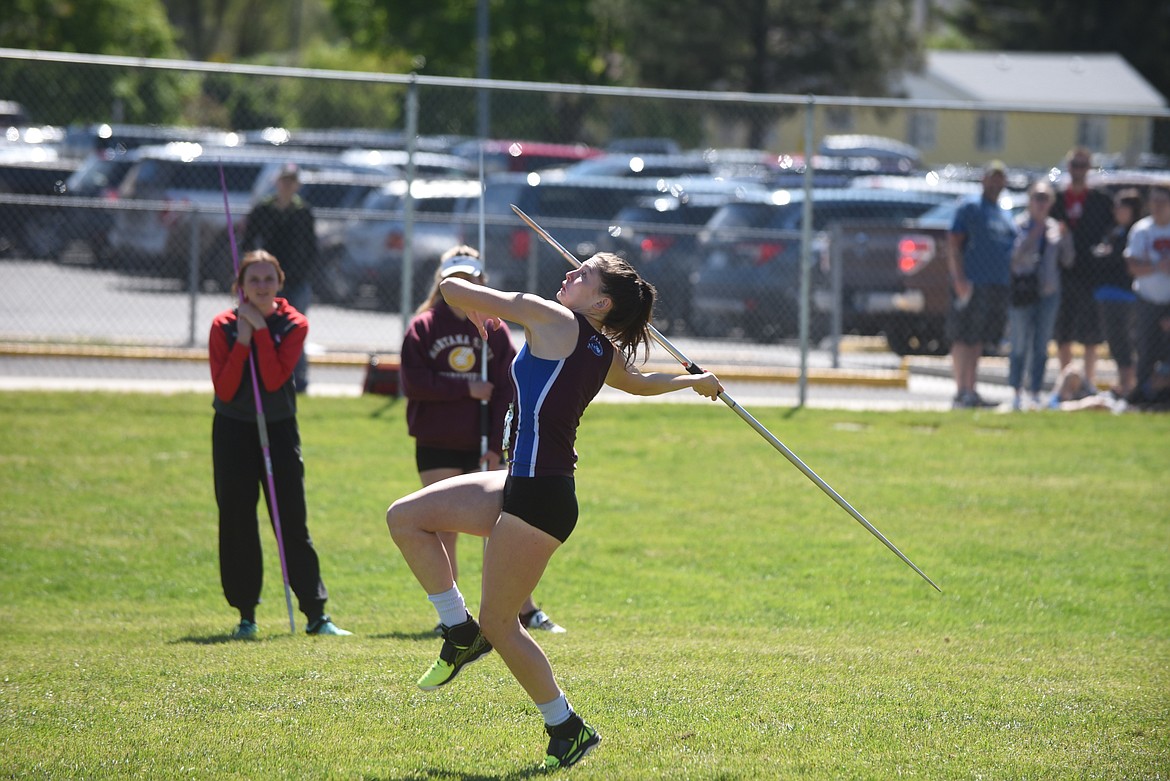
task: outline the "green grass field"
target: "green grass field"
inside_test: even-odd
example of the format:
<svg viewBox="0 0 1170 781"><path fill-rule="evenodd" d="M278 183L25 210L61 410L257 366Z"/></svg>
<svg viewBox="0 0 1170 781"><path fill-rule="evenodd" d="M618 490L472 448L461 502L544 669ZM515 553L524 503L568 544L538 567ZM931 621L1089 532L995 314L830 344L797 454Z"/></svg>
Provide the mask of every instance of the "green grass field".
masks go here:
<svg viewBox="0 0 1170 781"><path fill-rule="evenodd" d="M1170 777L1170 417L1162 415L907 413L753 410L759 419L942 586L939 595L721 404L593 406L579 438L582 523L551 566L536 596L569 634L540 638L573 705L603 733L602 746L570 773L575 778L812 779L1150 779ZM0 394L0 777L516 779L536 775L546 742L539 715L494 654L436 694L419 692L413 682L437 653L433 612L388 537L382 514L391 500L415 488L413 453L400 406L380 398L308 399L301 404L311 522L335 618L354 638L313 638L289 633L273 536L265 533L267 578L258 643L227 641L236 617L219 592L208 397L65 394ZM478 593L479 544L465 540L463 593Z"/></svg>

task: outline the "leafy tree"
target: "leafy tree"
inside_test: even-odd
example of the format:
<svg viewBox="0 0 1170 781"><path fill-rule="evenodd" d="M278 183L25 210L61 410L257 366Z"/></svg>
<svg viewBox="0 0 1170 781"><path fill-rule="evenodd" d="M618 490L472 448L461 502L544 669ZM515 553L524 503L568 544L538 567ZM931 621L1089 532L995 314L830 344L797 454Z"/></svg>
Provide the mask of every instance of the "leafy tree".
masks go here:
<svg viewBox="0 0 1170 781"><path fill-rule="evenodd" d="M595 12L591 0L489 0L490 31L489 42L490 77L499 79L553 81L593 84L605 82L604 44L609 28ZM472 77L476 75L476 27L478 0L331 0L333 17L342 33L359 49L398 49L412 56L417 71L433 75Z"/></svg>
<svg viewBox="0 0 1170 781"><path fill-rule="evenodd" d="M624 12L628 24L626 60L636 82L648 87L776 93L879 96L885 94L892 75L921 61L921 41L910 28L911 0L628 0ZM759 146L772 117L754 108L744 118L750 122L748 145Z"/></svg>
<svg viewBox="0 0 1170 781"><path fill-rule="evenodd" d="M192 59L219 61L246 61L255 57L283 54L285 63L303 64L302 53L321 44L344 44L332 23L325 0L162 0L180 43Z"/></svg>
<svg viewBox="0 0 1170 781"><path fill-rule="evenodd" d="M596 0L489 0L489 76L494 79L562 82L576 84L609 84L606 54L612 48L613 27L596 10ZM358 49L401 52L410 58L412 70L429 75L471 77L477 75L477 0L331 0L334 22ZM491 94L492 135L500 136L540 137L552 140L581 140L582 128L593 102L582 96L503 95ZM462 110L439 110L441 132L475 133L475 101L469 100ZM422 113L431 119L441 107L431 102Z"/></svg>
<svg viewBox="0 0 1170 781"><path fill-rule="evenodd" d="M105 121L112 118L127 121L169 121L177 118L194 82L182 75L105 67L82 67L39 62L9 60L0 62L0 94L25 104L36 121L61 124L77 121ZM106 54L130 54L147 57L175 57L179 53L160 0L4 0L0 16L0 47Z"/></svg>

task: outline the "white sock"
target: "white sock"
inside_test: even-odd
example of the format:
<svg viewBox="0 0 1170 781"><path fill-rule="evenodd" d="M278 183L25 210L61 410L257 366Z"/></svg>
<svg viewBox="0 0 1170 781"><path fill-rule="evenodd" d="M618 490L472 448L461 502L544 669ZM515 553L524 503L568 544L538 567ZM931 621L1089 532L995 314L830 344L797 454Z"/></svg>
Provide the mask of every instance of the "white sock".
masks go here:
<svg viewBox="0 0 1170 781"><path fill-rule="evenodd" d="M563 723L569 719L572 714L572 710L568 703L565 695L562 690L557 698L547 703L537 705L543 717L546 724L550 726L556 726Z"/></svg>
<svg viewBox="0 0 1170 781"><path fill-rule="evenodd" d="M428 594L428 599L433 605L438 613L439 620L444 626L451 627L465 622L468 614L466 608L464 598L457 586L453 585L450 590L437 594Z"/></svg>

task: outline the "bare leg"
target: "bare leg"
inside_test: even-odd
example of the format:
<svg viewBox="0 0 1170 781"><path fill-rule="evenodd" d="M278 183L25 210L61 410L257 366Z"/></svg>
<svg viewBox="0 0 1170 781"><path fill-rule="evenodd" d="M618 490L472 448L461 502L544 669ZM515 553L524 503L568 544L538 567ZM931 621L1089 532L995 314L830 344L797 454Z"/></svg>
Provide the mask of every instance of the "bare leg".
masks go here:
<svg viewBox="0 0 1170 781"><path fill-rule="evenodd" d="M982 349L982 344L972 344L961 342L955 342L952 346L952 357L953 371L958 393L974 391L976 376L977 362Z"/></svg>
<svg viewBox="0 0 1170 781"><path fill-rule="evenodd" d="M458 533L454 532L440 531L438 535L444 546L449 560L453 579L458 583L459 577L456 550L456 545L458 538ZM460 469L452 468L437 468L419 472L420 481L424 487L432 485L436 482L463 474Z"/></svg>
<svg viewBox="0 0 1170 781"><path fill-rule="evenodd" d="M459 574L456 550L458 532L441 531L437 533L446 550L454 582L459 582ZM424 487L432 485L436 482L463 474L461 470L452 468L437 468L419 473L421 483ZM536 611L537 607L531 594L526 599L519 611L521 614L530 613ZM484 543L485 547L487 543L486 537Z"/></svg>
<svg viewBox="0 0 1170 781"><path fill-rule="evenodd" d="M462 475L422 489L393 503L387 511L387 524L392 537L414 575L427 594L437 594L451 589L454 584L452 563L438 535L440 531L465 533L485 537L491 533L499 517L506 474L503 470Z"/></svg>
<svg viewBox="0 0 1170 781"><path fill-rule="evenodd" d="M520 624L518 618L521 607L537 585L552 555L561 544L557 539L510 514L502 513L492 532L485 550L483 596L479 619L481 630L535 704L548 702L558 697L559 691L550 663L540 647Z"/></svg>
<svg viewBox="0 0 1170 781"><path fill-rule="evenodd" d="M1057 352L1060 369L1062 370L1070 364L1072 360L1072 342L1060 342L1057 346Z"/></svg>
<svg viewBox="0 0 1170 781"><path fill-rule="evenodd" d="M1096 343L1084 345L1084 376L1089 390L1096 394L1098 390L1096 383L1096 370L1098 347Z"/></svg>

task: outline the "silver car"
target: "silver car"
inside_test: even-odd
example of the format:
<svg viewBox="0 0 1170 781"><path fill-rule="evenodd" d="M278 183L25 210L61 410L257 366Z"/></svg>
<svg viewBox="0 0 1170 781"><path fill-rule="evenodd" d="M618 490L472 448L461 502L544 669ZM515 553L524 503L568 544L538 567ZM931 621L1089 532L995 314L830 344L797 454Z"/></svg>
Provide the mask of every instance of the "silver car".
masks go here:
<svg viewBox="0 0 1170 781"><path fill-rule="evenodd" d="M344 231L344 251L338 266L338 286L346 292L342 299L348 303L362 303L393 308L399 306L406 245L406 181L396 181L366 196L361 208L367 215L352 220ZM478 199L482 188L478 180L416 180L409 191L413 200L412 249L412 306L418 305L429 289L440 255L459 242L463 231L456 213L457 205Z"/></svg>

